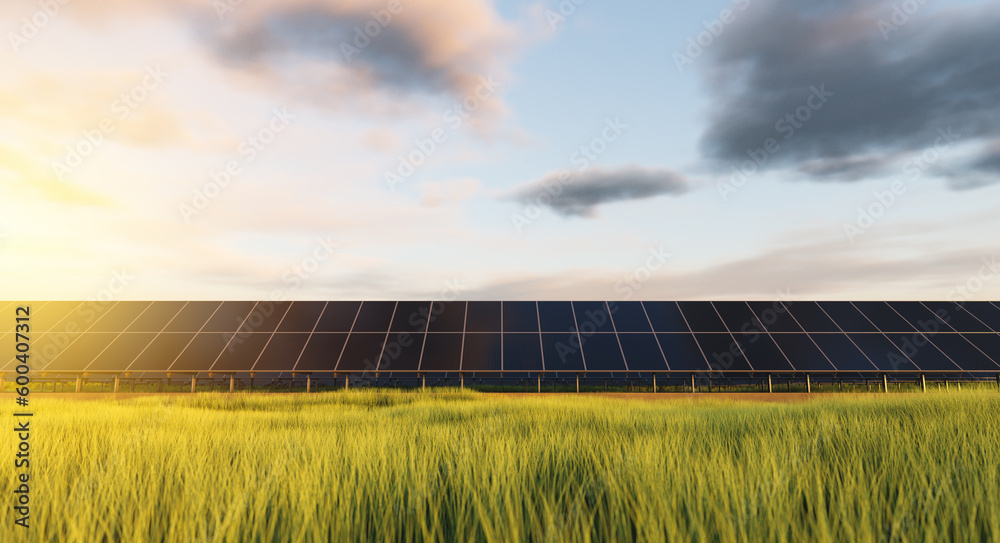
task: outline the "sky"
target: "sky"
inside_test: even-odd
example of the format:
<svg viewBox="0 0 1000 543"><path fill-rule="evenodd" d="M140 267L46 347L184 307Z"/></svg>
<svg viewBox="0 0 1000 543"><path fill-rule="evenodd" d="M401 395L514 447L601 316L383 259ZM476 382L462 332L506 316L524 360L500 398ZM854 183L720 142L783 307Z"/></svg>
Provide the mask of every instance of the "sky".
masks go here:
<svg viewBox="0 0 1000 543"><path fill-rule="evenodd" d="M995 300L1000 298L1000 8L999 1L746 0L697 2L449 0L46 0L8 0L0 8L0 124L0 299L239 300L275 299L726 300Z"/></svg>

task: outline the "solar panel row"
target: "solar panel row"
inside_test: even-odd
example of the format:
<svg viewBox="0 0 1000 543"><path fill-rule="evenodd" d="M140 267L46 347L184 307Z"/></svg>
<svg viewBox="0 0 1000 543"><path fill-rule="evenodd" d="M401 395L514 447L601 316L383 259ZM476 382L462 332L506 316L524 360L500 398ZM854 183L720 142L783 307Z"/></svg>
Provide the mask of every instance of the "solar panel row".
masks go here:
<svg viewBox="0 0 1000 543"><path fill-rule="evenodd" d="M32 347L35 368L50 372L361 372L610 372L614 371L735 372L947 372L1000 370L1000 307L990 302L969 302L963 305L944 302L372 302L51 302L32 305ZM12 341L12 328L0 341ZM0 370L12 371L12 358Z"/></svg>

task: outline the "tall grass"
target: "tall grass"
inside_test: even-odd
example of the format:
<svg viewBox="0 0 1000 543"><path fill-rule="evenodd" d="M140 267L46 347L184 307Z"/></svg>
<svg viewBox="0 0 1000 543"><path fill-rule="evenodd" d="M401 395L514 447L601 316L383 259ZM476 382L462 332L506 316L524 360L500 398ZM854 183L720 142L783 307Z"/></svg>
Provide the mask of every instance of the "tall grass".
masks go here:
<svg viewBox="0 0 1000 543"><path fill-rule="evenodd" d="M793 404L772 404L671 401L645 402L589 397L510 398L471 393L353 392L300 396L207 395L88 401L38 399L33 423L32 528L16 528L8 506L0 530L0 541L258 542L289 541L1000 541L1000 394L989 392L836 398ZM0 497L12 503L14 434L0 432L0 477ZM11 401L3 401L0 418L11 422Z"/></svg>

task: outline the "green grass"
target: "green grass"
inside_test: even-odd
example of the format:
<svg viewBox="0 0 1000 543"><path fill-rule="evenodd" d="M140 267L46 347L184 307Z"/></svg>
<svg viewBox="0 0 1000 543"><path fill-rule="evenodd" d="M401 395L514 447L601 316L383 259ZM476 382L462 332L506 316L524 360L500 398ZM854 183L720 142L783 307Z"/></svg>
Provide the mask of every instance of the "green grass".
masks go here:
<svg viewBox="0 0 1000 543"><path fill-rule="evenodd" d="M573 396L512 399L482 394L352 391L305 396L203 394L187 397L148 397L125 401L36 399L32 439L32 527L28 531L13 526L12 497L14 432L0 432L0 494L5 502L0 541L134 542L409 541L1000 541L1000 395L995 390L943 393L832 398L793 404L705 401L644 402ZM0 396L0 418L11 427L13 398Z"/></svg>

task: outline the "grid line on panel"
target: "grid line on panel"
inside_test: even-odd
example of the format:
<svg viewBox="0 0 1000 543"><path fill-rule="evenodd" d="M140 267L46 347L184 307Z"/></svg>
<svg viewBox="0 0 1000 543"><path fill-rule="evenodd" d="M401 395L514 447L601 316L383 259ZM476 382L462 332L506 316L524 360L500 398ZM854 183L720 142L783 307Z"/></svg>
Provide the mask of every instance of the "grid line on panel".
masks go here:
<svg viewBox="0 0 1000 543"><path fill-rule="evenodd" d="M577 336L579 348L581 356L584 366L584 372L588 371L587 366L586 357L583 348L583 342L582 337L579 332L580 328L577 318L575 308L572 301L570 301L570 307L574 322L575 332Z"/></svg>
<svg viewBox="0 0 1000 543"><path fill-rule="evenodd" d="M233 341L239 334L249 319L254 313L260 302L254 302L254 305L241 322L240 325L226 343L226 344L210 365L208 371L211 372L224 352L228 350Z"/></svg>
<svg viewBox="0 0 1000 543"><path fill-rule="evenodd" d="M429 307L426 328L425 327L426 332L423 337L420 354L417 367L418 374L422 370L423 357L427 339L428 335L430 332L430 326L431 318L433 314L433 310L434 304L439 302L432 301Z"/></svg>
<svg viewBox="0 0 1000 543"><path fill-rule="evenodd" d="M80 333L54 357L46 363L44 367L38 371L43 371L47 368L75 344L92 328L113 309L120 303L116 301L99 317L84 330ZM79 307L84 304L81 303L75 307ZM60 319L59 323L66 318Z"/></svg>
<svg viewBox="0 0 1000 543"><path fill-rule="evenodd" d="M675 306L685 323L699 351L702 355L709 373L713 372L712 371L712 366L708 360L707 355L701 345L694 333L688 321L686 316L683 311L680 307L676 302L670 302L675 304Z"/></svg>
<svg viewBox="0 0 1000 543"><path fill-rule="evenodd" d="M536 319L538 322L538 334L540 350L540 354L542 362L542 371L545 372L546 368L544 352L545 351L544 346L542 333L542 329L540 321L540 312L538 304L538 301L535 301L536 315Z"/></svg>
<svg viewBox="0 0 1000 543"><path fill-rule="evenodd" d="M778 301L784 309L786 314L804 331L802 332L825 358L832 368L837 369L836 366L826 353L815 341L798 320L783 301L779 300ZM780 348L777 341L775 344Z"/></svg>
<svg viewBox="0 0 1000 543"><path fill-rule="evenodd" d="M155 302L149 302L145 308L126 326L124 327L123 331L119 332L111 342L99 353L83 369L83 371L87 371L94 362L114 343L124 334L124 329L126 329L137 321L149 308L153 306ZM131 363L139 356L138 355L127 365L131 367Z"/></svg>
<svg viewBox="0 0 1000 543"><path fill-rule="evenodd" d="M798 371L796 367L788 356L777 342L773 340L770 333L765 331L761 335L766 335L771 342L775 345L778 350L792 369L793 372ZM832 365L831 363L831 367L833 367ZM825 359L825 354L824 357Z"/></svg>
<svg viewBox="0 0 1000 543"><path fill-rule="evenodd" d="M663 349L658 336L653 326L650 318L643 303L640 300L640 307L641 307L649 325L658 348L660 351L663 358L668 371L672 371L668 360Z"/></svg>
<svg viewBox="0 0 1000 543"><path fill-rule="evenodd" d="M184 303L177 311L163 326L154 336L151 342L141 351L127 368L125 368L126 373L131 367L146 351L160 336L164 331L173 321L187 306L191 302L185 301Z"/></svg>
<svg viewBox="0 0 1000 543"><path fill-rule="evenodd" d="M753 366L753 365L739 341L737 341L732 331L726 323L721 314L712 302L709 301L708 303L720 320L726 329L728 334L746 362L752 372L756 371Z"/></svg>
<svg viewBox="0 0 1000 543"><path fill-rule="evenodd" d="M608 318L612 325L612 329L615 335L616 343L618 344L619 348L625 367L626 374L630 371L629 369L628 362L621 344L620 338L617 331L609 304L606 301L601 303L603 303L608 314ZM581 348L582 351L582 345Z"/></svg>
<svg viewBox="0 0 1000 543"><path fill-rule="evenodd" d="M504 353L504 344L503 337L504 329L503 322L504 324L503 313L503 304L501 301L500 306L500 344L501 358L500 356L501 364L501 371L502 373L505 364ZM544 370L544 364L543 367Z"/></svg>
<svg viewBox="0 0 1000 543"><path fill-rule="evenodd" d="M849 301L848 304L852 307L865 318L868 322L874 326L876 330L885 335L885 332L863 311L854 303L856 302Z"/></svg>
<svg viewBox="0 0 1000 543"><path fill-rule="evenodd" d="M924 337L930 346L934 348L946 358L960 371L966 371L958 364L942 349L936 345L933 341L933 337L923 333L917 331L917 335Z"/></svg>
<svg viewBox="0 0 1000 543"><path fill-rule="evenodd" d="M985 356L1000 368L1000 356L995 358L981 349L967 337L966 338L967 334L957 334L967 343Z"/></svg>
<svg viewBox="0 0 1000 543"><path fill-rule="evenodd" d="M254 363L251 367L251 372L254 371L262 356L271 342L291 308L294 302L288 304L285 311L282 315L274 329L270 334L269 338L260 351ZM253 309L247 318L247 321L253 313ZM292 367L294 370L294 363Z"/></svg>
<svg viewBox="0 0 1000 543"><path fill-rule="evenodd" d="M972 311L964 308L963 304L963 310L965 310L966 314L970 315L985 326L988 330L992 330L995 333L1000 333L1000 330L994 328L987 323L981 319ZM996 305L991 303L990 305Z"/></svg>
<svg viewBox="0 0 1000 543"><path fill-rule="evenodd" d="M356 324L362 308L365 302L362 301L360 304L359 302L357 310L350 329L342 347L341 352L339 353L337 361L334 366L334 372L336 373L339 368L340 362L342 357L351 338L351 336L354 332L354 328ZM390 324L391 327L391 321Z"/></svg>
<svg viewBox="0 0 1000 543"><path fill-rule="evenodd" d="M962 305L961 309L965 314L981 324L988 330L993 330L989 326L970 311L966 310ZM921 305L937 318L938 317L936 312L924 302L919 302Z"/></svg>
<svg viewBox="0 0 1000 543"><path fill-rule="evenodd" d="M192 334L191 338L183 349L181 350L167 369L168 373L187 350L205 327L212 319L222 306L223 306L224 302L219 302L212 314L206 320L195 334ZM223 351L225 351L224 347Z"/></svg>
<svg viewBox="0 0 1000 543"><path fill-rule="evenodd" d="M851 343L869 362L874 370L879 371L878 367L865 351L866 350L860 348L854 341L850 334L847 334L836 320L826 312L822 305L817 302L815 304L846 337Z"/></svg>
<svg viewBox="0 0 1000 543"><path fill-rule="evenodd" d="M375 372L378 373L386 349L389 343L388 339L391 333L392 327L398 307L399 303L397 300L394 305L393 311L389 321L389 325L386 331L386 334L378 357L375 362Z"/></svg>
<svg viewBox="0 0 1000 543"><path fill-rule="evenodd" d="M459 355L459 370L461 373L464 363L464 350L465 342L467 331L467 322L469 302L465 302L465 310L463 320L463 324L462 341L460 350ZM503 370L503 361L501 356L501 373Z"/></svg>
<svg viewBox="0 0 1000 543"><path fill-rule="evenodd" d="M306 349L313 337L320 321L327 308L329 305L329 301L326 301L313 326L294 364L292 369L293 373L296 370L300 360Z"/></svg>

